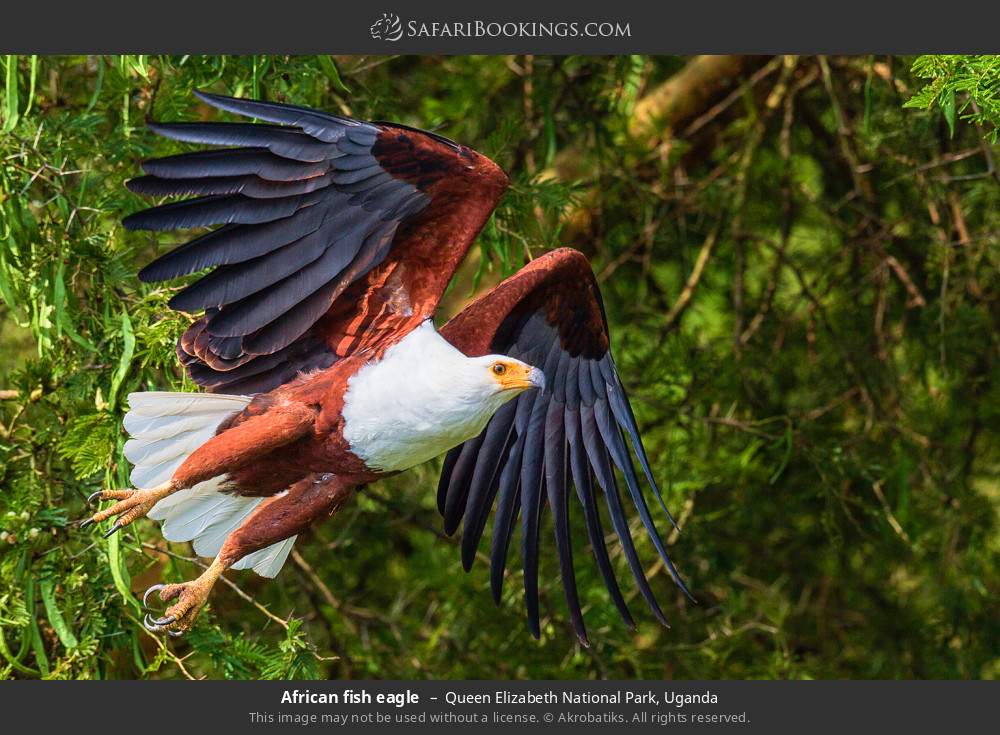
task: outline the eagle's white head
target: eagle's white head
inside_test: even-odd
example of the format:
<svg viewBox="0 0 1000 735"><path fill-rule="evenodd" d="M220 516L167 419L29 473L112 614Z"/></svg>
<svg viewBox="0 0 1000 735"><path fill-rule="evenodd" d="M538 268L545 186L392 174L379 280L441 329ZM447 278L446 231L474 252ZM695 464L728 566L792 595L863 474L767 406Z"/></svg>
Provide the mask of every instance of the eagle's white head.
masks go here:
<svg viewBox="0 0 1000 735"><path fill-rule="evenodd" d="M540 369L505 355L466 356L441 337L429 320L386 351L380 361L365 366L350 379L344 401L344 436L353 452L372 469L383 471L403 470L428 460L479 434L496 411L507 402L527 390L545 387L544 374Z"/></svg>

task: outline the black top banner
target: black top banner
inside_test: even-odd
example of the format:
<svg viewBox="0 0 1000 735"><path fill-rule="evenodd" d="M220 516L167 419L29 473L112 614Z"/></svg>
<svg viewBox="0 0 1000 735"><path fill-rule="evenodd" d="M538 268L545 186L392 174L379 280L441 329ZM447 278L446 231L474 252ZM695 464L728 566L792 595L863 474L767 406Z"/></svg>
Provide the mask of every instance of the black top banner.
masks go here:
<svg viewBox="0 0 1000 735"><path fill-rule="evenodd" d="M399 0L276 2L195 2L180 0L168 3L107 2L54 6L44 3L10 3L0 34L0 51L7 53L187 53L485 54L534 53L554 54L693 53L891 53L990 52L999 48L996 4L963 2L947 4L948 18L968 18L968 22L942 25L938 10L923 10L919 4L857 2L852 0L833 3L775 2L655 2L630 0L611 3L545 2L472 3L443 0L404 3Z"/></svg>

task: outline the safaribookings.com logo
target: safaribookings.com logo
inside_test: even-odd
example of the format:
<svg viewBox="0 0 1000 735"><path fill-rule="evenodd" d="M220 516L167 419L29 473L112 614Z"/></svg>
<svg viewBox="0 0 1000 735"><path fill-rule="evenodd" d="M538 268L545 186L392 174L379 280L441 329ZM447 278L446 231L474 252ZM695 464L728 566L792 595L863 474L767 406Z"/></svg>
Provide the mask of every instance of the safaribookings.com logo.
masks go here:
<svg viewBox="0 0 1000 735"><path fill-rule="evenodd" d="M392 42L400 39L403 34L402 24L398 15L391 13L383 13L382 17L377 21L371 25L370 30L371 37L376 40L383 40Z"/></svg>
<svg viewBox="0 0 1000 735"><path fill-rule="evenodd" d="M470 21L426 22L410 20L404 24L395 13L383 13L381 17L369 27L372 39L394 42L404 37L413 38L573 38L581 37L596 38L631 38L630 23L619 21L554 21L500 22Z"/></svg>

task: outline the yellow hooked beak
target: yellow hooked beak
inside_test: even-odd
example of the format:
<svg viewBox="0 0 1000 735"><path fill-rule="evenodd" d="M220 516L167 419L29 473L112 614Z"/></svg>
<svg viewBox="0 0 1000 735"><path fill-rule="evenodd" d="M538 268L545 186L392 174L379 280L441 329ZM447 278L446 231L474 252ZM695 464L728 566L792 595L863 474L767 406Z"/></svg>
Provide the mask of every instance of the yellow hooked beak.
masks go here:
<svg viewBox="0 0 1000 735"><path fill-rule="evenodd" d="M497 361L490 368L494 378L500 385L502 390L513 390L522 391L534 388L545 389L545 377L543 371L537 368L529 366L519 362Z"/></svg>

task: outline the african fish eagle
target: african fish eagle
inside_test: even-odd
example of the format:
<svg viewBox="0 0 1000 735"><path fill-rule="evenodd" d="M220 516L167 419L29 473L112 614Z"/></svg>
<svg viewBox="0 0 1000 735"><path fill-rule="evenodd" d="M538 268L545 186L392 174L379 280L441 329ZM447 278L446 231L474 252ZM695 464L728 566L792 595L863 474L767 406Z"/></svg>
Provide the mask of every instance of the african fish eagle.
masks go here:
<svg viewBox="0 0 1000 735"><path fill-rule="evenodd" d="M213 561L193 582L152 586L144 596L174 603L159 617L147 613L145 624L152 631L178 635L189 628L224 569L251 569L268 578L277 575L299 533L343 507L359 487L446 453L437 500L448 535L462 523L461 561L468 572L495 503L490 559L493 597L500 600L508 547L519 515L529 631L539 637L538 572L540 519L546 502L551 509L558 562L573 629L585 645L587 636L575 582L569 523L571 481L597 566L622 619L634 625L610 562L598 504L600 494L640 593L660 622L666 622L637 555L616 477L619 473L649 537L677 585L687 594L653 522L632 457L664 509L630 406L609 350L608 326L595 276L584 254L564 247L536 258L437 330L431 318L453 274L510 182L489 158L443 137L395 123L362 121L291 105L198 93L199 100L221 110L265 122L151 123L152 131L177 141L220 146L143 162L144 175L126 183L131 192L152 196L193 196L132 214L123 221L128 230L173 230L221 225L158 258L139 273L141 281L158 282L213 268L171 298L172 309L200 315L182 335L176 348L180 362L207 393L143 392L131 394L123 428L133 437L124 445L134 489L99 491L91 499L118 501L84 521L85 525L115 518L108 535L144 516L161 522L165 539L192 542L196 553Z"/></svg>

